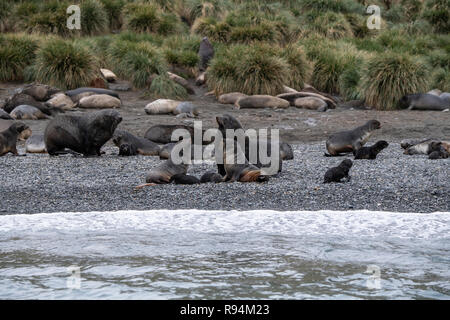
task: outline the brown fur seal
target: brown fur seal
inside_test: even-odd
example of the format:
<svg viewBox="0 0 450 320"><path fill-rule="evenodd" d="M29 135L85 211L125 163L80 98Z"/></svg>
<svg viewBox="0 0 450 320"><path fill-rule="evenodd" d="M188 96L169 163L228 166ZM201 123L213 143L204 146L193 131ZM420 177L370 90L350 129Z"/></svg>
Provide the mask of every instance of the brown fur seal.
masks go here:
<svg viewBox="0 0 450 320"><path fill-rule="evenodd" d="M324 178L324 183L338 182L342 182L343 181L341 180L345 178L347 182L350 181L351 177L349 176L349 172L353 164L351 160L349 159L345 159L336 167L331 168L326 171Z"/></svg>
<svg viewBox="0 0 450 320"><path fill-rule="evenodd" d="M13 120L6 120L0 119L0 132L5 131L12 125L17 122ZM28 127L20 133L18 139L22 141L27 140L32 134L32 132L30 128Z"/></svg>
<svg viewBox="0 0 450 320"><path fill-rule="evenodd" d="M188 164L179 164L177 165L173 163L171 159L167 159L169 160L165 161L152 169L148 174L146 178L146 182L150 184L155 183L159 184L170 183L170 179L177 174L187 174Z"/></svg>
<svg viewBox="0 0 450 320"><path fill-rule="evenodd" d="M119 155L126 156L131 156L140 154L146 156L155 156L159 155L160 150L160 146L153 142L145 138L137 137L130 133L126 131L120 130L115 130L112 140L115 145L119 148Z"/></svg>
<svg viewBox="0 0 450 320"><path fill-rule="evenodd" d="M16 147L17 143L17 139L20 133L28 128L24 123L18 122L14 122L8 129L4 131L0 132L0 157L10 152L15 155L19 155Z"/></svg>
<svg viewBox="0 0 450 320"><path fill-rule="evenodd" d="M4 110L9 113L14 110L17 106L24 105L29 105L34 107L38 109L43 113L49 116L54 115L58 113L64 112L63 110L57 107L48 106L44 103L36 101L32 96L22 93L17 93L12 96L6 99L4 107Z"/></svg>
<svg viewBox="0 0 450 320"><path fill-rule="evenodd" d="M45 145L44 136L43 134L34 134L29 138L28 138L25 145L26 151L28 153L47 153Z"/></svg>
<svg viewBox="0 0 450 320"><path fill-rule="evenodd" d="M326 143L326 147L329 153L327 156L337 156L341 153L346 153L355 151L362 147L368 140L373 132L375 130L379 129L381 126L380 122L376 120L370 120L365 124L352 130L345 131L336 133L332 135L327 139Z"/></svg>
<svg viewBox="0 0 450 320"><path fill-rule="evenodd" d="M26 105L20 105L15 108L10 113L11 117L17 120L32 120L49 119L50 117L43 113L38 109L32 106Z"/></svg>
<svg viewBox="0 0 450 320"><path fill-rule="evenodd" d="M13 118L6 112L2 109L0 109L0 119L9 120L13 120Z"/></svg>
<svg viewBox="0 0 450 320"><path fill-rule="evenodd" d="M430 144L430 148L429 159L445 159L449 158L450 154L450 142L433 142Z"/></svg>
<svg viewBox="0 0 450 320"><path fill-rule="evenodd" d="M208 66L210 61L214 56L214 49L207 37L204 37L201 42L200 45L198 54L200 59L199 65L199 69L201 72L206 70Z"/></svg>
<svg viewBox="0 0 450 320"><path fill-rule="evenodd" d="M63 154L66 148L86 156L101 156L100 149L112 136L117 126L122 120L120 114L114 110L104 110L82 115L60 115L49 122L45 131L45 142L47 150L50 155L54 155Z"/></svg>
<svg viewBox="0 0 450 320"><path fill-rule="evenodd" d="M353 159L368 159L372 160L376 159L376 157L383 149L387 148L389 144L386 141L382 140L377 142L373 145L368 147L362 147L359 149L355 151L353 151L355 158Z"/></svg>
<svg viewBox="0 0 450 320"><path fill-rule="evenodd" d="M290 104L286 100L275 97L268 95L253 95L251 96L243 97L237 100L234 106L239 109L242 108L288 108Z"/></svg>

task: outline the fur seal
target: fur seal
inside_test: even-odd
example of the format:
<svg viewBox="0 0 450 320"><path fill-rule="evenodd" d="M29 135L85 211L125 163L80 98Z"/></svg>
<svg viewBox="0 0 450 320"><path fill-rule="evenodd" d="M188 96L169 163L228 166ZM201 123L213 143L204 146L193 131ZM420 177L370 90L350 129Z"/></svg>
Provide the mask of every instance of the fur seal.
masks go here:
<svg viewBox="0 0 450 320"><path fill-rule="evenodd" d="M91 92L97 94L105 94L120 99L119 95L115 92L111 90L107 89L100 88L84 87L66 91L65 94L71 98L85 92Z"/></svg>
<svg viewBox="0 0 450 320"><path fill-rule="evenodd" d="M295 99L294 104L295 107L299 108L303 108L311 110L316 110L322 112L323 112L327 110L327 103L323 100L319 98L310 96L312 97L303 97Z"/></svg>
<svg viewBox="0 0 450 320"><path fill-rule="evenodd" d="M444 111L450 108L450 104L445 100L438 96L431 94L409 94L411 95L406 95L402 97L399 103L401 107L406 108L409 110L427 110L440 111Z"/></svg>
<svg viewBox="0 0 450 320"><path fill-rule="evenodd" d="M177 105L175 109L173 110L173 114L178 115L185 114L189 117L194 117L198 116L199 112L197 106L196 106L190 102L181 102L181 103Z"/></svg>
<svg viewBox="0 0 450 320"><path fill-rule="evenodd" d="M17 156L19 155L16 147L17 143L17 139L21 132L22 132L28 128L28 126L21 122L14 122L9 128L4 131L0 132L0 157L10 152Z"/></svg>
<svg viewBox="0 0 450 320"><path fill-rule="evenodd" d="M34 107L38 109L43 113L49 116L56 115L54 114L61 112L65 112L61 109L56 107L49 106L44 103L36 101L32 96L22 93L17 93L12 96L6 99L5 104L3 108L6 112L11 113L17 106L24 105L29 105Z"/></svg>
<svg viewBox="0 0 450 320"><path fill-rule="evenodd" d="M389 144L386 141L382 140L377 142L373 145L368 147L361 147L360 149L356 150L353 151L355 158L353 159L369 159L371 160L376 159L377 154L381 152L383 149L387 148Z"/></svg>
<svg viewBox="0 0 450 320"><path fill-rule="evenodd" d="M203 174L200 180L201 183L207 183L212 182L217 183L222 182L223 178L221 175L215 172L208 172L204 174Z"/></svg>
<svg viewBox="0 0 450 320"><path fill-rule="evenodd" d="M6 120L0 119L0 132L2 132L8 129L12 124L16 123L16 121L12 120ZM32 132L30 128L28 127L20 133L18 139L22 141L27 140L32 134Z"/></svg>
<svg viewBox="0 0 450 320"><path fill-rule="evenodd" d="M210 61L214 56L214 49L207 37L203 37L200 43L199 51L198 54L200 59L199 64L199 69L201 72L206 70L208 66Z"/></svg>
<svg viewBox="0 0 450 320"><path fill-rule="evenodd" d="M445 159L449 157L450 155L450 143L444 142L431 142L430 144L430 148L429 159Z"/></svg>
<svg viewBox="0 0 450 320"><path fill-rule="evenodd" d="M168 159L170 158L170 154L173 148L176 144L177 143L169 143L162 146L159 153L160 159Z"/></svg>
<svg viewBox="0 0 450 320"><path fill-rule="evenodd" d="M150 115L161 114L168 114L173 113L173 112L177 106L182 102L178 101L169 99L158 99L146 105L144 109L145 112Z"/></svg>
<svg viewBox="0 0 450 320"><path fill-rule="evenodd" d="M29 138L28 138L25 145L26 151L28 153L47 153L45 145L44 136L43 134L34 134Z"/></svg>
<svg viewBox="0 0 450 320"><path fill-rule="evenodd" d="M286 100L290 103L290 105L294 106L295 102L296 99L306 97L315 97L320 99L326 102L329 109L335 109L337 105L335 101L323 95L317 93L311 92L305 92L301 91L303 92L290 93L286 93L277 95L277 97Z"/></svg>
<svg viewBox="0 0 450 320"><path fill-rule="evenodd" d="M50 155L54 155L63 154L66 148L86 156L101 156L100 148L112 137L117 126L122 120L120 114L114 110L103 110L84 115L59 115L50 121L46 128L44 137L47 150Z"/></svg>
<svg viewBox="0 0 450 320"><path fill-rule="evenodd" d="M175 165L170 158L162 163L152 169L148 174L146 178L146 182L151 184L152 183L162 184L171 182L170 180L174 175L179 174L187 174L188 164L179 164Z"/></svg>
<svg viewBox="0 0 450 320"><path fill-rule="evenodd" d="M324 176L324 183L338 182L342 182L342 179L346 178L346 181L350 181L351 177L349 175L350 168L351 168L353 164L351 160L349 159L345 159L336 167L331 168L327 170Z"/></svg>
<svg viewBox="0 0 450 320"><path fill-rule="evenodd" d="M60 92L61 92L61 90L57 88L53 87L43 84L30 84L26 85L17 92L22 93L32 96L35 100L40 101L47 101L51 96Z"/></svg>
<svg viewBox="0 0 450 320"><path fill-rule="evenodd" d="M93 109L112 109L119 108L121 104L121 103L120 99L111 96L106 94L95 94L85 97L81 98L78 103L78 107L80 108Z"/></svg>
<svg viewBox="0 0 450 320"><path fill-rule="evenodd" d="M419 142L415 143L417 141L412 141L408 144L404 142L402 146L408 146L405 148L404 154L411 155L415 155L419 154L428 155L435 151L441 151L442 149L450 153L450 141L439 140L435 139L427 139Z"/></svg>
<svg viewBox="0 0 450 320"><path fill-rule="evenodd" d="M362 147L368 140L373 132L375 130L379 129L381 126L380 122L376 120L370 120L365 124L352 130L344 131L336 133L332 135L327 139L326 143L326 147L329 153L324 155L328 156L337 156L341 153L346 153L355 151Z"/></svg>
<svg viewBox="0 0 450 320"><path fill-rule="evenodd" d="M0 109L0 119L9 120L13 120L13 118L6 112L2 109Z"/></svg>
<svg viewBox="0 0 450 320"><path fill-rule="evenodd" d="M248 97L248 95L238 92L230 92L232 93L223 94L218 97L218 102L222 104L235 104L237 101L238 100L242 98Z"/></svg>
<svg viewBox="0 0 450 320"><path fill-rule="evenodd" d="M288 101L284 99L282 99L268 95L253 95L251 96L243 97L239 99L235 102L235 106L237 109L246 108L282 108L284 109L289 107L290 105Z"/></svg>
<svg viewBox="0 0 450 320"><path fill-rule="evenodd" d="M196 79L195 84L198 86L200 86L206 83L206 72L201 72Z"/></svg>
<svg viewBox="0 0 450 320"><path fill-rule="evenodd" d="M20 120L32 120L49 119L49 116L43 113L38 109L32 106L26 105L20 105L13 109L10 114L13 119Z"/></svg>
<svg viewBox="0 0 450 320"><path fill-rule="evenodd" d="M115 130L112 140L115 145L119 148L119 155L126 156L131 156L140 154L146 156L155 156L159 155L160 150L160 146L153 142L145 138L137 137L130 133L126 131L122 130Z"/></svg>
<svg viewBox="0 0 450 320"><path fill-rule="evenodd" d="M56 94L51 96L51 98L45 103L50 106L60 108L63 110L72 110L75 106L75 104L70 97L69 97L63 93L58 93Z"/></svg>
<svg viewBox="0 0 450 320"><path fill-rule="evenodd" d="M173 182L176 184L199 184L201 183L199 179L193 176L188 175L184 174L174 174L170 179L170 183Z"/></svg>

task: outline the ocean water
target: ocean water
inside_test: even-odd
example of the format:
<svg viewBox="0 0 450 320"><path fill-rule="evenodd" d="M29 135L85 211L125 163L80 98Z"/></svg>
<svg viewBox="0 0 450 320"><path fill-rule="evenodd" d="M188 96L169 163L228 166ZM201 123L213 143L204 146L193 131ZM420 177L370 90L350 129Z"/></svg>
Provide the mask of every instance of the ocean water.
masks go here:
<svg viewBox="0 0 450 320"><path fill-rule="evenodd" d="M259 211L149 210L145 211L92 212L88 213L62 213L0 216L0 299L450 299L450 212L428 214L357 211L297 211L293 212Z"/></svg>

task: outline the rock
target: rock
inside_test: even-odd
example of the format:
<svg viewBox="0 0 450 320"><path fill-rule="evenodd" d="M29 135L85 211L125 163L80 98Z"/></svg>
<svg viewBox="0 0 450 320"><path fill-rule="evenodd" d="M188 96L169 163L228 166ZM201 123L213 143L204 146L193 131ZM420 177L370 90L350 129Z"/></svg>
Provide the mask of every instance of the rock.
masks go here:
<svg viewBox="0 0 450 320"><path fill-rule="evenodd" d="M288 108L290 103L286 100L268 95L251 95L253 96L244 97L236 101L235 105L238 109L243 108Z"/></svg>
<svg viewBox="0 0 450 320"><path fill-rule="evenodd" d="M321 99L316 97L300 97L302 98L297 98L294 102L295 107L308 109L313 110L326 110L327 106L327 103Z"/></svg>
<svg viewBox="0 0 450 320"><path fill-rule="evenodd" d="M110 82L114 82L118 80L118 78L112 71L107 69L101 68L100 71L102 75L106 80L106 81Z"/></svg>
<svg viewBox="0 0 450 320"><path fill-rule="evenodd" d="M172 80L183 87L187 90L188 94L195 94L195 90L194 89L189 83L187 80L173 73L169 72L167 72L168 75L171 80Z"/></svg>
<svg viewBox="0 0 450 320"><path fill-rule="evenodd" d="M238 92L233 92L231 93L223 94L219 96L218 101L219 103L226 104L235 104L237 101L238 100L245 97L248 97L248 95Z"/></svg>
<svg viewBox="0 0 450 320"><path fill-rule="evenodd" d="M63 93L58 93L54 95L53 95L50 100L47 101L47 104L53 106L51 107L56 107L60 108L64 110L70 110L74 108L75 107L75 103L73 102L71 98Z"/></svg>
<svg viewBox="0 0 450 320"><path fill-rule="evenodd" d="M150 115L159 114L168 114L172 113L181 102L182 101L178 101L169 99L158 99L146 105L144 109L147 114L152 114Z"/></svg>
<svg viewBox="0 0 450 320"><path fill-rule="evenodd" d="M104 94L95 94L85 97L84 97L79 101L78 106L78 107L82 108L86 108L90 109L91 108L100 109L104 108L105 109L119 108L121 104L121 101L117 98Z"/></svg>

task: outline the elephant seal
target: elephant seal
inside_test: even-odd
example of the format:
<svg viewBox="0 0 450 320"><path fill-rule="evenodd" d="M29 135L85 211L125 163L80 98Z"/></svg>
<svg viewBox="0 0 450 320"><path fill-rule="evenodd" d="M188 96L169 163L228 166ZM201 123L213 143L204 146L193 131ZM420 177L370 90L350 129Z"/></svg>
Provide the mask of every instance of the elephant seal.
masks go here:
<svg viewBox="0 0 450 320"><path fill-rule="evenodd" d="M177 174L187 174L188 164L179 164L175 165L170 158L152 169L148 174L146 178L146 182L150 184L153 183L159 184L170 183L170 179Z"/></svg>
<svg viewBox="0 0 450 320"><path fill-rule="evenodd" d="M338 182L342 182L342 178L343 180L345 178L347 182L350 181L351 177L349 175L350 168L351 168L353 164L351 160L349 159L345 159L336 167L331 168L327 170L324 176L324 183Z"/></svg>
<svg viewBox="0 0 450 320"><path fill-rule="evenodd" d="M106 81L110 82L114 82L119 79L118 78L111 70L102 68L101 67L100 71L102 75L106 80Z"/></svg>
<svg viewBox="0 0 450 320"><path fill-rule="evenodd" d="M45 101L49 100L51 96L60 92L61 92L61 90L57 88L53 87L43 84L30 84L26 85L17 92L25 94L32 96L35 100L40 101Z"/></svg>
<svg viewBox="0 0 450 320"><path fill-rule="evenodd" d="M438 89L434 89L429 91L428 90L427 94L431 94L433 95L440 96L442 93L442 91Z"/></svg>
<svg viewBox="0 0 450 320"><path fill-rule="evenodd" d="M86 156L101 156L100 148L112 137L117 126L122 120L120 114L115 110L103 110L83 115L60 115L51 120L47 126L44 133L45 144L48 152L51 156L67 153L63 150L68 149Z"/></svg>
<svg viewBox="0 0 450 320"><path fill-rule="evenodd" d="M194 184L199 184L201 183L199 179L193 176L188 175L184 174L174 174L170 179L170 183L173 182L176 184L189 184L187 185Z"/></svg>
<svg viewBox="0 0 450 320"><path fill-rule="evenodd" d="M214 49L207 37L203 37L203 39L201 40L198 54L200 59L199 64L199 69L201 72L206 70L208 66L210 61L214 56Z"/></svg>
<svg viewBox="0 0 450 320"><path fill-rule="evenodd" d="M107 89L99 88L86 87L83 87L72 90L69 90L65 92L66 95L72 98L82 93L89 92L97 94L105 94L120 99L119 95L115 92L111 90Z"/></svg>
<svg viewBox="0 0 450 320"><path fill-rule="evenodd" d="M173 114L178 115L185 114L189 117L195 117L199 115L198 109L195 105L190 102L181 102L181 103L177 105L177 107L173 110Z"/></svg>
<svg viewBox="0 0 450 320"><path fill-rule="evenodd" d="M242 98L248 97L248 95L238 92L230 92L232 93L223 94L218 97L218 102L222 104L235 104L237 101L238 100Z"/></svg>
<svg viewBox="0 0 450 320"><path fill-rule="evenodd" d="M441 94L440 97L443 100L448 104L450 105L450 93L446 92L445 92Z"/></svg>
<svg viewBox="0 0 450 320"><path fill-rule="evenodd" d="M51 118L47 115L43 113L38 109L32 106L26 105L20 105L13 109L10 114L13 119L20 120L33 120L47 119Z"/></svg>
<svg viewBox="0 0 450 320"><path fill-rule="evenodd" d="M286 100L293 106L295 105L295 100L299 99L297 98L312 97L319 98L327 103L328 108L333 109L335 109L337 105L335 101L328 97L324 95L312 92L305 92L301 91L303 92L287 93L277 95L277 97Z"/></svg>
<svg viewBox="0 0 450 320"><path fill-rule="evenodd" d="M207 183L212 182L217 183L222 182L223 178L221 175L215 172L208 172L204 174L203 174L200 180L201 183Z"/></svg>
<svg viewBox="0 0 450 320"><path fill-rule="evenodd" d="M14 122L9 128L4 131L0 132L0 157L10 152L15 155L19 155L16 147L19 134L28 128L28 126L21 122Z"/></svg>
<svg viewBox="0 0 450 320"><path fill-rule="evenodd" d="M389 144L386 141L382 140L377 142L373 145L368 147L361 147L360 149L353 151L355 158L353 159L368 159L372 160L377 158L376 157L383 149L387 148Z"/></svg>
<svg viewBox="0 0 450 320"><path fill-rule="evenodd" d="M22 93L17 93L12 96L6 99L5 104L3 108L6 112L11 113L17 106L24 105L29 105L34 107L38 109L43 113L49 116L52 116L58 113L64 112L63 110L57 107L53 107L41 102L35 100L32 96Z"/></svg>
<svg viewBox="0 0 450 320"><path fill-rule="evenodd" d="M15 123L17 122L13 120L6 120L0 119L0 132L6 131L9 127ZM20 133L18 137L19 140L22 141L27 140L32 134L32 132L30 128L28 127Z"/></svg>
<svg viewBox="0 0 450 320"><path fill-rule="evenodd" d="M146 105L144 109L145 112L150 115L161 114L168 114L173 113L173 112L177 106L182 102L178 101L169 99L158 99Z"/></svg>
<svg viewBox="0 0 450 320"><path fill-rule="evenodd" d="M409 110L421 110L444 111L450 109L450 103L438 96L431 94L409 94L411 95L406 95L402 97L399 103L401 107L406 108Z"/></svg>
<svg viewBox="0 0 450 320"><path fill-rule="evenodd" d="M282 108L284 109L290 106L289 102L286 100L268 95L253 95L251 96L243 97L239 99L235 102L235 106L237 109L246 108Z"/></svg>
<svg viewBox="0 0 450 320"><path fill-rule="evenodd" d="M0 119L9 120L13 120L13 118L9 115L11 114L9 114L2 109L0 109Z"/></svg>
<svg viewBox="0 0 450 320"><path fill-rule="evenodd" d="M45 103L50 106L60 108L63 110L72 110L75 106L75 104L70 97L69 97L63 93L58 93L56 94L51 96L51 98Z"/></svg>
<svg viewBox="0 0 450 320"><path fill-rule="evenodd" d="M144 137L147 139L156 143L164 144L168 144L174 142L178 142L171 140L173 132L178 129L183 129L188 131L193 138L194 134L194 127L186 125L156 125L149 128L145 133ZM203 141L203 144L207 144L211 143L211 141ZM204 130L202 130L202 137L204 133Z"/></svg>
<svg viewBox="0 0 450 320"><path fill-rule="evenodd" d="M25 144L26 152L29 153L47 153L43 134L34 134L29 138L28 138Z"/></svg>
<svg viewBox="0 0 450 320"><path fill-rule="evenodd" d="M316 110L322 112L326 111L327 109L327 103L323 100L319 98L315 97L301 97L294 100L294 106L298 108L303 108L311 110Z"/></svg>
<svg viewBox="0 0 450 320"><path fill-rule="evenodd" d="M77 106L80 108L93 109L113 109L118 108L122 105L120 99L111 96L106 94L94 94L80 99Z"/></svg>
<svg viewBox="0 0 450 320"><path fill-rule="evenodd" d="M381 126L380 122L376 120L370 120L365 124L352 130L344 131L336 133L332 135L327 139L326 143L326 147L329 153L324 155L328 156L337 156L341 153L346 153L355 151L362 147L368 140L373 132L375 130L379 129Z"/></svg>
<svg viewBox="0 0 450 320"><path fill-rule="evenodd" d="M195 94L195 90L191 84L184 78L173 73L169 72L167 72L169 78L186 89L187 93L193 95L191 94Z"/></svg>
<svg viewBox="0 0 450 320"><path fill-rule="evenodd" d="M115 145L119 148L119 155L124 156L131 156L140 154L146 156L155 156L159 155L160 150L160 146L153 142L145 138L137 137L130 133L126 131L122 130L115 130L112 140Z"/></svg>

